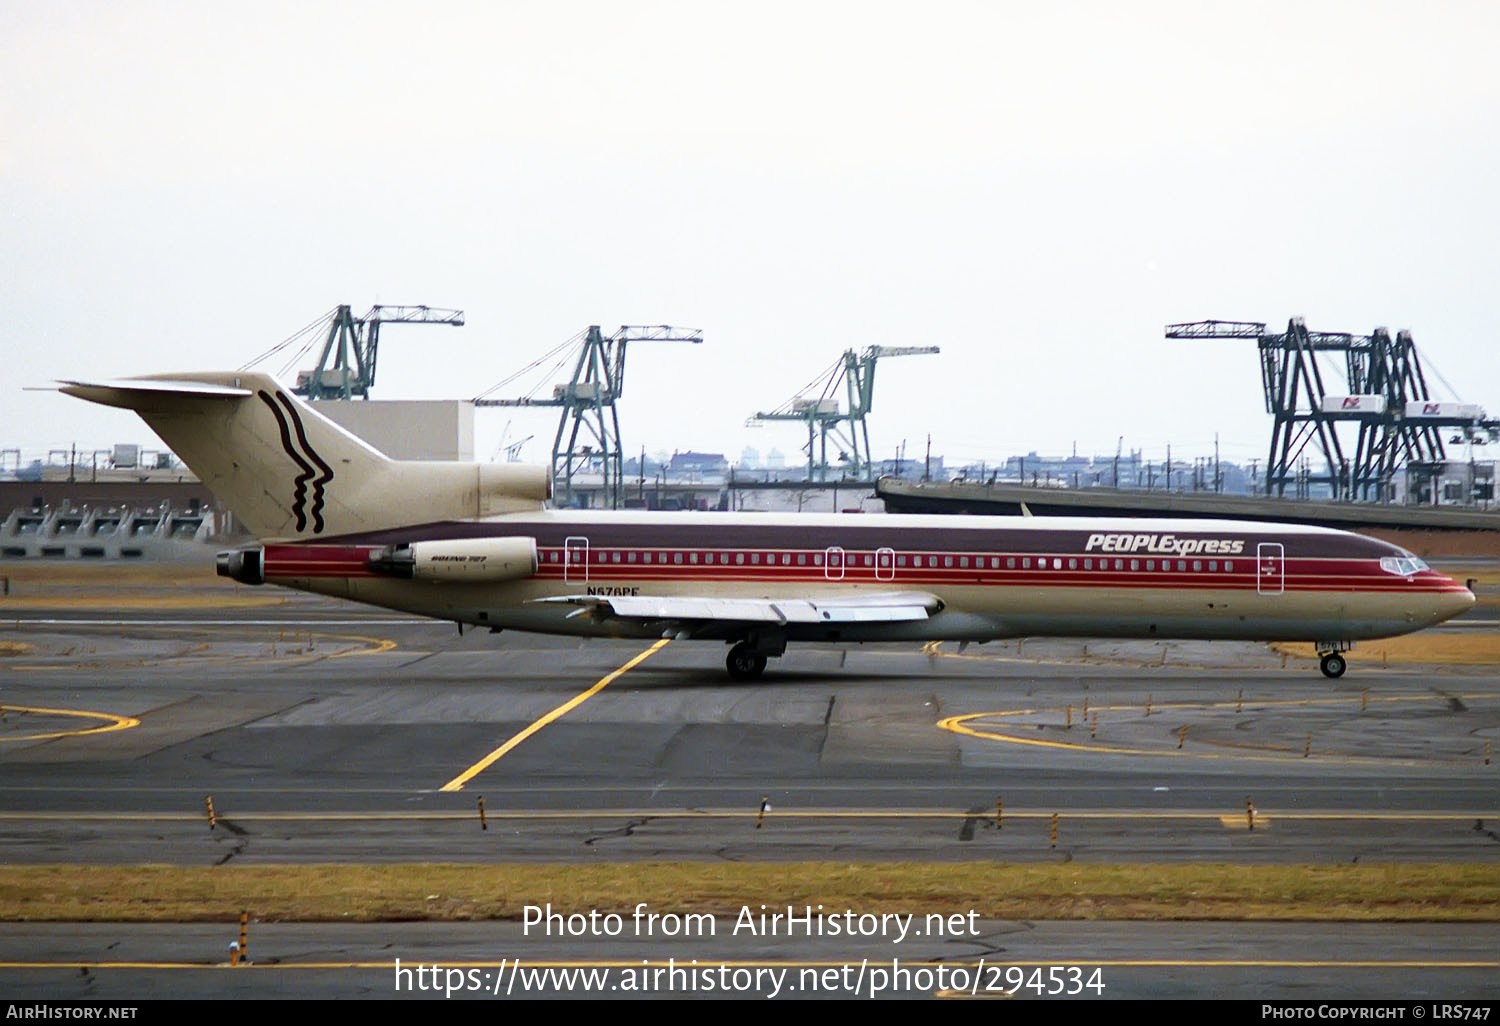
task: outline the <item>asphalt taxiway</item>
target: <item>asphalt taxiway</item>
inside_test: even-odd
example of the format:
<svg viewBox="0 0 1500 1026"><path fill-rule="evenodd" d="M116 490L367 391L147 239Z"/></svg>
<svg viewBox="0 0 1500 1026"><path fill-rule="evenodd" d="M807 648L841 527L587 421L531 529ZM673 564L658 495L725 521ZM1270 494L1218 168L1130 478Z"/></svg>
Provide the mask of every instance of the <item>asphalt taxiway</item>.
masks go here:
<svg viewBox="0 0 1500 1026"><path fill-rule="evenodd" d="M457 631L451 626L305 599L290 606L164 616L10 611L3 625L14 652L0 662L3 851L6 862L513 860L732 858L1227 860L1233 861L1488 860L1500 856L1500 683L1489 668L1354 668L1334 683L1306 663L1255 645L1025 641L983 646L793 648L757 682L732 683L721 669L722 645L588 641ZM238 831L205 829L204 797ZM477 830L477 797L499 830ZM1051 815L1060 816L1059 844L1050 844Z"/></svg>
<svg viewBox="0 0 1500 1026"><path fill-rule="evenodd" d="M551 862L664 860L1063 861L1302 863L1414 861L1500 862L1500 683L1491 667L1354 665L1341 681L1325 681L1313 664L1255 644L1020 641L982 646L794 647L757 682L731 682L722 671L723 646L701 643L594 642L481 632L299 596L284 605L153 610L7 608L0 620L0 770L0 860L21 863ZM1316 929L1129 927L1114 940L1121 925L1046 926L1095 940L1067 947L1071 962L1115 958L1123 992L1161 995L1164 981L1181 980L1182 992L1258 996L1257 981L1291 992L1394 997L1418 977L1449 996L1500 994L1493 927L1336 927L1355 946L1334 958ZM8 926L0 935L1 977L30 995L63 978L22 958L43 937L55 942L58 962L104 965L115 945L172 960L153 940L160 927ZM331 940L312 927L285 927L290 951L359 950L342 961L363 965L409 943L405 925ZM274 988L329 994L348 986L386 993L386 969L312 968ZM96 969L70 970L97 989L62 988L58 995L126 993L164 970ZM427 961L521 957L498 923L484 951L460 938ZM575 948L526 950L526 957L566 964L589 959ZM1200 937L1199 945L1156 966L1167 937ZM784 957L843 960L848 952L812 946ZM1417 937L1435 939L1432 959L1406 957ZM209 830L204 799L212 797L218 826ZM1249 953L1230 941L1263 937ZM1186 967L1219 959L1211 974Z"/></svg>

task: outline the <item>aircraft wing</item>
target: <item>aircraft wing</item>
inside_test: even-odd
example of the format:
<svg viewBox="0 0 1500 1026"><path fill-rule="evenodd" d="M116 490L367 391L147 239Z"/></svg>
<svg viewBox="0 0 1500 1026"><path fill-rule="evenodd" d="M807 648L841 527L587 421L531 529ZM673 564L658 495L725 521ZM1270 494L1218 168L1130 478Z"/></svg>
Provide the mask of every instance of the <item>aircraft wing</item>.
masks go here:
<svg viewBox="0 0 1500 1026"><path fill-rule="evenodd" d="M893 622L923 620L942 606L938 597L922 592L894 592L833 596L818 598L754 598L734 597L569 595L536 600L579 605L578 615L588 611L602 618L647 621L789 624Z"/></svg>

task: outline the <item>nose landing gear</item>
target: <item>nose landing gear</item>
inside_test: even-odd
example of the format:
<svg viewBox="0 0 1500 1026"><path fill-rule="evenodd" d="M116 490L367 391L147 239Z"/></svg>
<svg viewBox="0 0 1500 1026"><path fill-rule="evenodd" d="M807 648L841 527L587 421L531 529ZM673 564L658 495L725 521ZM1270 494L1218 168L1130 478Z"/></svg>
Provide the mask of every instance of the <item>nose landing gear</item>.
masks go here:
<svg viewBox="0 0 1500 1026"><path fill-rule="evenodd" d="M1336 679L1342 676L1347 668L1347 661L1342 655L1336 652L1327 652L1322 654L1320 664L1320 669L1325 676L1332 679Z"/></svg>

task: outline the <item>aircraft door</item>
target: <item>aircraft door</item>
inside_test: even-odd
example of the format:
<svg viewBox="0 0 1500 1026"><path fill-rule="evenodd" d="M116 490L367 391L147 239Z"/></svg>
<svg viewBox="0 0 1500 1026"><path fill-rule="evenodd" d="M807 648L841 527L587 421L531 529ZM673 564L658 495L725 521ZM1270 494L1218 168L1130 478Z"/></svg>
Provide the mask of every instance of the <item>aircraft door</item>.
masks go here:
<svg viewBox="0 0 1500 1026"><path fill-rule="evenodd" d="M1280 543L1262 543L1257 546L1257 589L1260 594L1275 595L1282 594L1284 589L1284 546Z"/></svg>
<svg viewBox="0 0 1500 1026"><path fill-rule="evenodd" d="M825 551L824 566L826 578L832 580L840 580L844 578L845 572L845 551L839 547L828 547Z"/></svg>
<svg viewBox="0 0 1500 1026"><path fill-rule="evenodd" d="M875 576L877 580L886 581L894 580L895 552L890 548L881 548L876 551Z"/></svg>
<svg viewBox="0 0 1500 1026"><path fill-rule="evenodd" d="M589 545L587 537L577 536L570 536L565 539L564 568L564 581L572 583L586 583L588 579L588 565Z"/></svg>

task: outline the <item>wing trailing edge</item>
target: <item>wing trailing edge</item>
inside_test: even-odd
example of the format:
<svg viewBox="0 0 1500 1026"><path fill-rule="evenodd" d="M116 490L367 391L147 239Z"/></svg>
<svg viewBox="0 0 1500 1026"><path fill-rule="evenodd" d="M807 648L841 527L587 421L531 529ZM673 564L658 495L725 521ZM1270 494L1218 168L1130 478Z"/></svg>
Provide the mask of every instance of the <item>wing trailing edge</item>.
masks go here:
<svg viewBox="0 0 1500 1026"><path fill-rule="evenodd" d="M574 604L603 617L637 621L660 621L737 624L762 623L771 625L900 622L924 620L943 605L937 597L921 591L837 596L822 598L735 598L676 596L565 595L536 601Z"/></svg>

